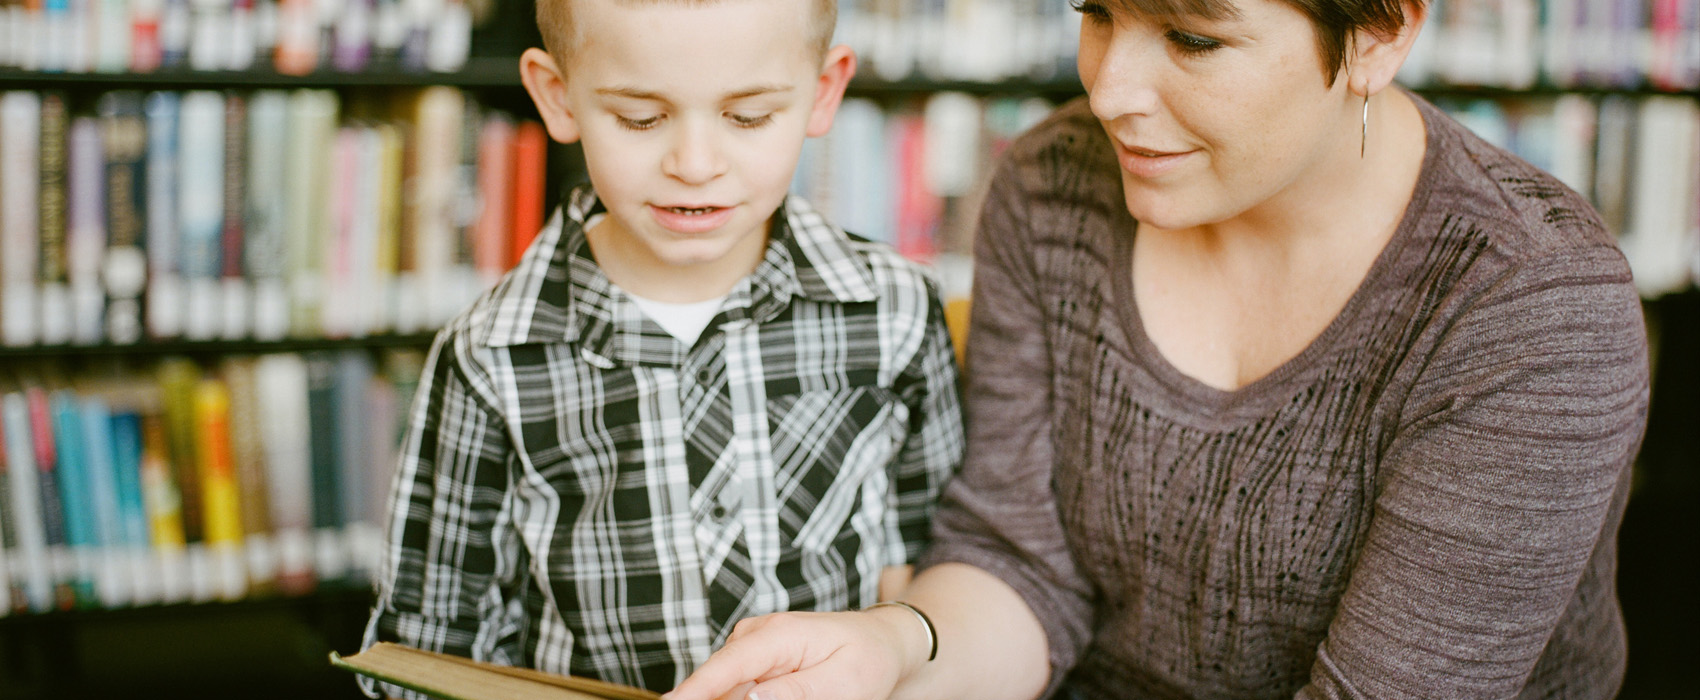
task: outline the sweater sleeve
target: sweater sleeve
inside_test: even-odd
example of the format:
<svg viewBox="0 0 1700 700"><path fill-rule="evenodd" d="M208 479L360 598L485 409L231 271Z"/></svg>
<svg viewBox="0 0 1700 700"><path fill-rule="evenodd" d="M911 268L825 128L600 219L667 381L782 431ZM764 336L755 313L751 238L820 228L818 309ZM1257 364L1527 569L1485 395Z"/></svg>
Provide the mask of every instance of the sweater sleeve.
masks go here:
<svg viewBox="0 0 1700 700"><path fill-rule="evenodd" d="M1643 433L1648 397L1647 348L1641 310L1620 255L1609 245L1548 256L1536 263L1510 266L1444 328L1401 415L1400 428L1386 449L1374 511L1348 585L1299 698L1505 698L1518 696L1550 642L1567 607L1596 603L1577 599L1578 584L1598 557L1610 557L1628 482L1627 473Z"/></svg>
<svg viewBox="0 0 1700 700"><path fill-rule="evenodd" d="M1049 644L1052 675L1046 694L1055 689L1076 661L1090 637L1092 587L1075 567L1058 514L1053 487L1053 368L1046 331L1041 279L1035 267L1032 232L1023 207L1025 200L1014 161L1006 160L993 180L974 243L975 273L966 364L965 418L969 443L962 472L948 485L934 525L934 543L920 567L949 562L970 564L1003 580L1022 597L1041 622Z"/></svg>

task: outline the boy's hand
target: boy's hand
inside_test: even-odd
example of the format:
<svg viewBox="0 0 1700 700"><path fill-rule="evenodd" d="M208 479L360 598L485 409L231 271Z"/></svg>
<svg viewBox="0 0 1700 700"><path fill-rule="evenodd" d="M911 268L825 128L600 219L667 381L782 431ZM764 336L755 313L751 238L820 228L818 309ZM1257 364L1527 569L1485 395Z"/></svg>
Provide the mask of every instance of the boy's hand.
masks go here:
<svg viewBox="0 0 1700 700"><path fill-rule="evenodd" d="M822 613L781 613L743 620L736 625L725 646L677 688L663 696L664 700L872 700L889 697L898 682L927 657L923 632L913 615L899 608L886 607L860 612Z"/></svg>

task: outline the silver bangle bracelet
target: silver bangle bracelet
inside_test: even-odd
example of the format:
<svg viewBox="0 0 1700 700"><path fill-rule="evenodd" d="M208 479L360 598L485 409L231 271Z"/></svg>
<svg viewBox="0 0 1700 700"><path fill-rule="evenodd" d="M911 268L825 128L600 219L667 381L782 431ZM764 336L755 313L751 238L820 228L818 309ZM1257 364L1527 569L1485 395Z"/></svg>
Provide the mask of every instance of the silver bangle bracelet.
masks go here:
<svg viewBox="0 0 1700 700"><path fill-rule="evenodd" d="M864 608L864 611L882 607L900 607L914 614L921 622L928 638L929 650L927 661L933 661L936 657L938 650L938 638L934 624L926 614L916 607L906 602L893 600L879 602Z"/></svg>

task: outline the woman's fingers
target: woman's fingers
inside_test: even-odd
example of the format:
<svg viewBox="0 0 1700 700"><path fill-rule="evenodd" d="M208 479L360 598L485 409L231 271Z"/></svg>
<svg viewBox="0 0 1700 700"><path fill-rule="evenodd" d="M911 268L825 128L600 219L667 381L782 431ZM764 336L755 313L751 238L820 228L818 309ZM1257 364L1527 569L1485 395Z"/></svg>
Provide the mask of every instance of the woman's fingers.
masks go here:
<svg viewBox="0 0 1700 700"><path fill-rule="evenodd" d="M725 645L674 690L663 696L666 700L852 700L887 696L897 680L898 654L885 649L875 622L858 613L783 613L739 622ZM756 683L753 689L739 693L740 686Z"/></svg>

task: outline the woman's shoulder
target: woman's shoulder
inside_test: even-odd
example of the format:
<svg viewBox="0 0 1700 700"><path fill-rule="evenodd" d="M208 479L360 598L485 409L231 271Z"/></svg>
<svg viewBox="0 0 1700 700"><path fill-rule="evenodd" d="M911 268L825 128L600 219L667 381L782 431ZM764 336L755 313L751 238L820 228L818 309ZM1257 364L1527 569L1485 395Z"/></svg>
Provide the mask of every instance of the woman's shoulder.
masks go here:
<svg viewBox="0 0 1700 700"><path fill-rule="evenodd" d="M1590 258L1607 257L1623 262L1614 237L1588 199L1554 176L1482 138L1432 104L1413 95L1426 125L1429 155L1423 169L1421 190L1426 191L1423 214L1432 221L1448 222L1450 227L1464 227L1482 234L1486 245L1510 259L1526 263L1574 255Z"/></svg>

